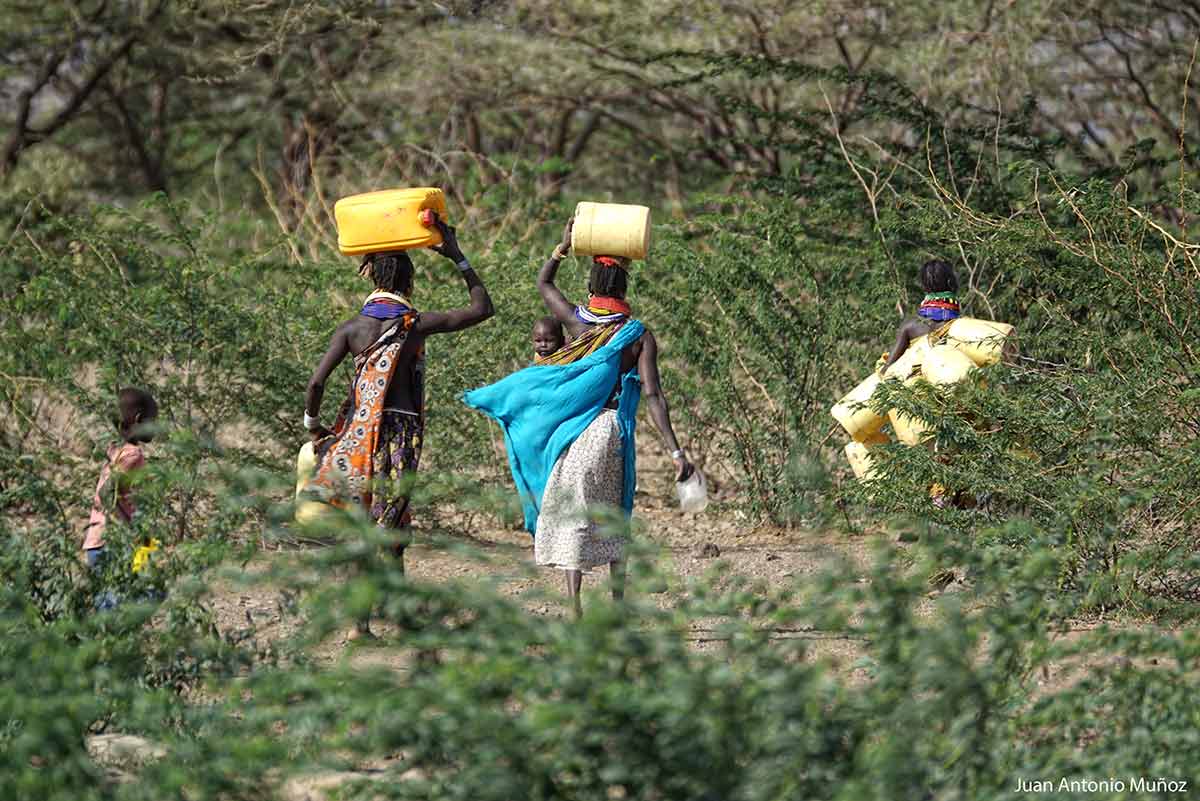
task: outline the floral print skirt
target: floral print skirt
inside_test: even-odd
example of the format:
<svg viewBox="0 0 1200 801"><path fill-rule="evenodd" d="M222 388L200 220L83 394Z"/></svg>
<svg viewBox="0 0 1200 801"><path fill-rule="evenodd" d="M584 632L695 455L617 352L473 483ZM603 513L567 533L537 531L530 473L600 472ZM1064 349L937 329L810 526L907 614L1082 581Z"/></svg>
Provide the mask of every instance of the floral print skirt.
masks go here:
<svg viewBox="0 0 1200 801"><path fill-rule="evenodd" d="M397 529L405 527L411 522L409 499L419 462L422 444L422 426L420 417L412 413L385 409L381 416L378 441L373 457L374 491L372 495L371 515L380 528Z"/></svg>
<svg viewBox="0 0 1200 801"><path fill-rule="evenodd" d="M623 448L615 410L605 409L566 450L552 469L544 492L534 540L535 560L538 565L568 570L586 571L594 567L622 560L627 528L625 516L621 510L624 484Z"/></svg>

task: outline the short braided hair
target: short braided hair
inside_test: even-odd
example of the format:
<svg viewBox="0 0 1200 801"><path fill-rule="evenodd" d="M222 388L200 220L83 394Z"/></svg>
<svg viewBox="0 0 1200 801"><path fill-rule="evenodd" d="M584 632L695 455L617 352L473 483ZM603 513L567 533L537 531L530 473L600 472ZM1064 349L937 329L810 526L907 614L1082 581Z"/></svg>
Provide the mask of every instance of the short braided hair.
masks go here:
<svg viewBox="0 0 1200 801"><path fill-rule="evenodd" d="M148 441L153 438L153 434L140 433L134 435L135 425L154 421L158 415L158 405L152 394L144 389L132 387L125 387L118 390L116 414L113 418L114 426L125 436L133 435L130 441L139 442Z"/></svg>
<svg viewBox="0 0 1200 801"><path fill-rule="evenodd" d="M609 266L593 262L588 286L589 292L594 295L624 299L627 293L628 281L628 273L624 267L616 266Z"/></svg>
<svg viewBox="0 0 1200 801"><path fill-rule="evenodd" d="M938 258L925 262L920 271L920 279L923 289L927 292L957 292L958 282L952 266L947 262Z"/></svg>
<svg viewBox="0 0 1200 801"><path fill-rule="evenodd" d="M407 253L401 252L375 253L368 254L360 266L360 274L370 278L377 289L404 294L411 291L414 271L413 263Z"/></svg>

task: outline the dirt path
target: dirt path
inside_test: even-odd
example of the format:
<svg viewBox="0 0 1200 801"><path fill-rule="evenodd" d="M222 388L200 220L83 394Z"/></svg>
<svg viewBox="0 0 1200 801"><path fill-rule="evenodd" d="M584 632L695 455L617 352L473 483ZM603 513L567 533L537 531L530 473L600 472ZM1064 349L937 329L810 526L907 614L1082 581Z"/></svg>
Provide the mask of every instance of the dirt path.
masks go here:
<svg viewBox="0 0 1200 801"><path fill-rule="evenodd" d="M738 513L713 507L699 516L686 515L671 506L663 492L638 497L637 514L642 530L639 538L650 546L650 556L667 577L667 585L649 597L664 609L677 604L690 581L712 571L781 586L803 579L836 559L864 566L869 558L873 536L748 526ZM493 527L473 530L468 548L486 555L491 564L486 568L464 552L432 545L429 531L417 524L414 543L405 555L408 574L415 579L437 582L487 580L506 596L520 598L532 615L562 618L568 615L561 571L532 569L532 539L524 532ZM294 633L299 621L284 612L280 589L267 583L238 581L237 572L250 577L265 570L276 560L296 560L297 550L265 551L244 567L232 568L214 587L213 607L222 630L252 630L259 640L278 640ZM385 664L404 670L410 657L402 648L387 645L389 632L385 624L375 625L385 644L370 648L359 648L344 635L324 644L314 655L331 663L348 656L356 663ZM857 641L833 636L812 636L810 652L830 659L834 667L849 665L859 654ZM693 626L692 640L701 651L720 647L721 638L701 620ZM585 577L584 593L607 592L607 570L601 569ZM795 638L797 633L780 631L778 639Z"/></svg>

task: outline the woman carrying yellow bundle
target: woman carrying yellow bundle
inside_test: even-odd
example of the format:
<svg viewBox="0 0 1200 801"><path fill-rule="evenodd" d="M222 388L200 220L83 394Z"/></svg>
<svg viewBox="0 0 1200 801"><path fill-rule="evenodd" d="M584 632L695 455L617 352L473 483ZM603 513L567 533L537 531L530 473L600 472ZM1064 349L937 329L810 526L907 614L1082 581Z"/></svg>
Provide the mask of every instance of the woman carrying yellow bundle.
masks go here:
<svg viewBox="0 0 1200 801"><path fill-rule="evenodd" d="M877 371L885 375L888 369L901 358L913 340L931 333L959 317L961 313L957 297L958 282L951 265L943 260L936 259L925 262L920 271L920 281L926 294L918 310L916 317L905 320L898 329L895 344Z"/></svg>

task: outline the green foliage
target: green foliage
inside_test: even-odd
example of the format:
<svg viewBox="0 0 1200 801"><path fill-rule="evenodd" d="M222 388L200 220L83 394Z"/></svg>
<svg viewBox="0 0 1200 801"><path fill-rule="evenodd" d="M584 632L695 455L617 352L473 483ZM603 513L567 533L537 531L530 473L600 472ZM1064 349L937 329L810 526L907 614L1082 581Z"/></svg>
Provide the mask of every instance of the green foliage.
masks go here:
<svg viewBox="0 0 1200 801"><path fill-rule="evenodd" d="M666 357L673 366L673 393L686 400L684 419L694 452L703 458L733 458L746 484L751 510L785 523L819 522L820 516L797 514L805 505L805 494L825 490L824 479L804 467L805 454L814 454L824 427L829 384L837 364L837 351L855 317L851 308L821 301L849 292L843 273L807 258L803 245L803 226L785 206L744 212L736 225L730 225L731 207L718 207L712 213L690 220L686 232L662 237L634 292L647 298L646 317L656 323ZM698 251L687 246L689 238L702 238L706 246Z"/></svg>
<svg viewBox="0 0 1200 801"><path fill-rule="evenodd" d="M689 51L640 55L640 93L674 107L698 94L717 143L706 157L736 175L732 191L676 196L686 214L657 228L653 257L636 271L630 295L662 344L666 388L688 447L724 485L721 507L784 526L898 530L913 548L881 544L869 568L835 567L781 587L748 581L724 564L660 601L655 592L675 581L649 547L634 556L632 601L617 605L590 598L580 624L529 612L545 598L511 592L480 552L476 573L460 583L408 579L378 552L390 543L352 514L316 532L286 525L301 392L332 328L353 312L364 288L347 260L333 260L318 178L361 179L309 166L272 208L281 236L265 235L261 214L201 213L215 204L159 195L142 204L62 214L50 194L6 190L2 206L13 222L0 255L0 785L19 798L261 798L314 769L358 770L341 788L348 798L1009 798L1017 778L1157 775L1196 782L1196 637L1152 628L1070 632L1081 620L1175 622L1194 612L1199 469L1200 279L1190 225L1197 199L1186 185L1132 190L1135 177L1162 174L1161 148L1134 147L1116 164L1094 165L1040 130L1033 103L999 118L966 102L935 108L893 75L757 56ZM564 150L531 160L515 150L456 172L465 246L487 280L499 312L486 326L430 342L428 449L419 495L434 545L462 550L478 519L517 519L495 428L456 404L458 394L528 363L530 326L541 313L531 277L566 215L557 178L587 179ZM879 448L880 481L852 482L827 408L868 372L917 298L916 267L932 255L955 260L967 313L1017 325L1020 355L950 389L886 382L871 403L914 415L930 428L925 446ZM86 572L78 562L79 532L105 448L115 389L133 383L159 397L161 429L140 486L137 528L112 527L106 569ZM254 628L218 627L210 593L220 566L321 536L327 548L279 553L252 581L277 592L289 632L260 642ZM374 608L404 669L320 656L333 637ZM113 778L87 756L85 736L104 730L141 734L169 755ZM420 257L416 301L424 309L459 305L464 295L456 273ZM638 142L670 140L654 170L678 169L695 142L666 125ZM317 3L281 34L280 47L341 20ZM165 549L146 576L125 569L136 537L159 536ZM354 53L316 50L280 59L279 72ZM571 298L583 298L583 271L569 263L561 283ZM931 602L929 579L950 572L964 579ZM928 496L934 482L950 488L958 502L937 509ZM698 168L687 187L712 189L713 172ZM107 593L121 598L117 610L95 611ZM594 25L621 20L606 4ZM499 127L503 109L478 114Z"/></svg>
<svg viewBox="0 0 1200 801"><path fill-rule="evenodd" d="M181 587L162 620L146 627L145 609L123 609L76 623L21 623L6 604L3 652L6 682L38 690L34 695L4 694L6 776L19 797L146 798L177 793L259 798L290 779L341 769L345 797L440 798L607 798L777 798L1008 797L1017 776L1162 775L1195 782L1196 742L1191 736L1196 645L1192 636L1093 633L1072 641L1051 640L1055 560L1017 554L1003 544L980 548L970 557L973 592L944 598L932 615L917 612L926 591L922 572L909 570L894 550L883 549L862 582L840 569L810 578L803 586L771 589L739 582L721 588L701 578L670 611L638 599L616 607L589 598L589 612L579 624L529 615L521 602L476 579L436 584L407 580L374 551L380 540L368 527L349 527L339 535L350 544L322 550L256 580L285 584L309 597L288 661L257 658L245 647L221 643L177 613L197 599ZM406 672L343 661L315 669L296 648L317 645L361 614L363 601L394 626L413 659ZM84 755L80 735L98 720L145 736L169 754L140 768L135 782L106 785ZM181 646L209 658L197 675L210 700L199 706L156 688L155 652L178 653ZM848 678L816 649L829 638L859 644L856 676ZM635 600L655 580L653 563L636 556ZM1038 684L1048 668L1079 671L1079 680L1048 688ZM934 535L926 544L931 559L959 548ZM357 578L333 587L324 577L353 564ZM697 625L717 642L700 651L692 641ZM382 759L382 772L352 772L363 761ZM1131 660L1098 666L1117 646ZM4 591L11 603L24 588L19 581ZM56 720L55 739L36 720Z"/></svg>

